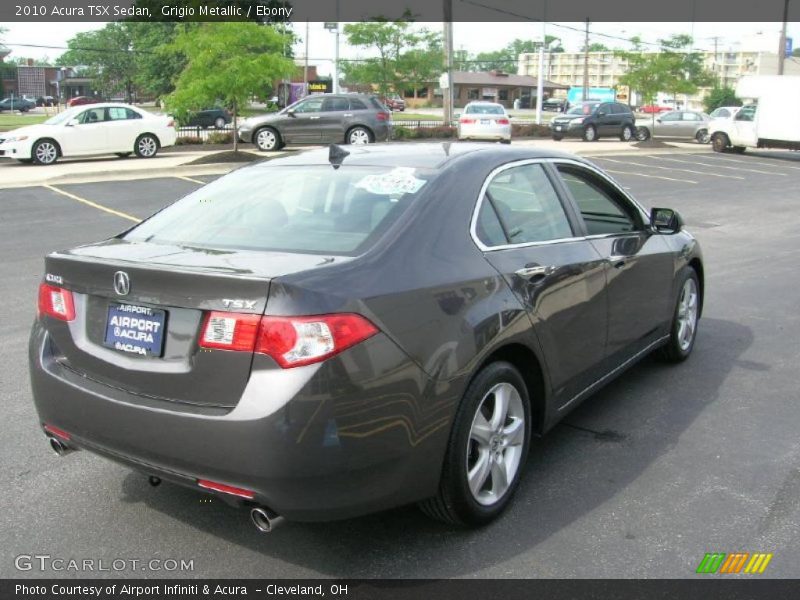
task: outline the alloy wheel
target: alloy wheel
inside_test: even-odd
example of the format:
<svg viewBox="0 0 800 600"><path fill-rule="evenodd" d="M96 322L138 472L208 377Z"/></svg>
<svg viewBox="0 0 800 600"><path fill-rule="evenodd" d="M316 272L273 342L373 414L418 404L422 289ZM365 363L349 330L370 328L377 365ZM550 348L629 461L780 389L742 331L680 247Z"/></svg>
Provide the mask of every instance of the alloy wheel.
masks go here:
<svg viewBox="0 0 800 600"><path fill-rule="evenodd" d="M694 279L690 278L685 281L679 301L677 318L678 324L678 343L682 351L686 351L692 344L696 331L698 308L698 298L697 287Z"/></svg>
<svg viewBox="0 0 800 600"><path fill-rule="evenodd" d="M472 422L467 447L466 465L468 485L473 498L481 505L490 506L502 499L514 481L521 462L526 432L525 414L521 397L517 389L511 383L503 382L492 387L481 400Z"/></svg>
<svg viewBox="0 0 800 600"><path fill-rule="evenodd" d="M152 137L148 136L143 136L139 141L138 145L139 155L143 157L151 157L155 155L157 151L157 143Z"/></svg>
<svg viewBox="0 0 800 600"><path fill-rule="evenodd" d="M350 132L349 137L349 143L352 144L357 145L370 144L370 137L369 133L365 130L361 128L357 128Z"/></svg>
<svg viewBox="0 0 800 600"><path fill-rule="evenodd" d="M42 164L52 164L57 159L57 150L54 144L47 141L40 142L36 147L35 152L36 161Z"/></svg>

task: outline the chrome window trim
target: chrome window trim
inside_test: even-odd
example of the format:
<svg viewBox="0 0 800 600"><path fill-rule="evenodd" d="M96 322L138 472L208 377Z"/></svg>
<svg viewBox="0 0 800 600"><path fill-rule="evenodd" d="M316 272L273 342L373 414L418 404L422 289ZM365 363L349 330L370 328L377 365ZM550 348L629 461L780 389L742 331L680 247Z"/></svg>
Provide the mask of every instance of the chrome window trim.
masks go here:
<svg viewBox="0 0 800 600"><path fill-rule="evenodd" d="M470 234L473 241L481 251L485 252L538 246L586 240L609 238L643 233L649 230L649 215L641 205L631 196L610 176L592 164L568 158L555 157L549 158L523 159L501 165L489 173L484 182L479 193L479 197L473 212L470 224ZM577 166L592 172L613 188L638 211L644 225L643 229L629 232L568 237L549 240L492 246L485 245L479 238L477 234L478 215L484 201L486 189L496 175L507 169L530 164L543 164L548 163L555 165L564 164ZM562 201L557 189L553 187L560 201Z"/></svg>
<svg viewBox="0 0 800 600"><path fill-rule="evenodd" d="M508 169L533 164L543 164L553 161L549 158L537 158L535 159L523 159L501 165L490 172L486 178L480 190L478 200L473 210L470 226L470 234L473 241L481 251L485 252L545 245L583 240L582 236L513 244L506 244L494 246L487 246L480 239L477 234L477 225L479 213L485 199L485 193L492 180L500 173ZM553 190L561 204L562 200L557 190L553 185ZM569 218L565 210L565 217L569 223Z"/></svg>

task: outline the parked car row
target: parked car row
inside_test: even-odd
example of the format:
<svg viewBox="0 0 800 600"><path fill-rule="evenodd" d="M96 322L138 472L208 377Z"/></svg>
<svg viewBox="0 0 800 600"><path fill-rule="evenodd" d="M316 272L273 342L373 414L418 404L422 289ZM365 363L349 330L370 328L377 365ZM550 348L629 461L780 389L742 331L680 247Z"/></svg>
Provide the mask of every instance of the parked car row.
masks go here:
<svg viewBox="0 0 800 600"><path fill-rule="evenodd" d="M12 111L27 112L36 107L36 102L22 97L9 97L0 101L0 112L5 111Z"/></svg>

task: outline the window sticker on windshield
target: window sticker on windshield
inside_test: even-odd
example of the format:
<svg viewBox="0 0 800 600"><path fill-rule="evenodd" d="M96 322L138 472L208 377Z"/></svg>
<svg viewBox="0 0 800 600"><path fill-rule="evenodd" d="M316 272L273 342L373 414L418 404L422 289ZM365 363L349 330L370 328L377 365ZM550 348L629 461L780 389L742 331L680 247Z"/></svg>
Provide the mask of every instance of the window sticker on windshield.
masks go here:
<svg viewBox="0 0 800 600"><path fill-rule="evenodd" d="M416 193L427 181L414 177L414 168L404 167L398 167L386 173L367 175L354 185L355 187L364 189L371 193L381 195L391 195L412 193Z"/></svg>

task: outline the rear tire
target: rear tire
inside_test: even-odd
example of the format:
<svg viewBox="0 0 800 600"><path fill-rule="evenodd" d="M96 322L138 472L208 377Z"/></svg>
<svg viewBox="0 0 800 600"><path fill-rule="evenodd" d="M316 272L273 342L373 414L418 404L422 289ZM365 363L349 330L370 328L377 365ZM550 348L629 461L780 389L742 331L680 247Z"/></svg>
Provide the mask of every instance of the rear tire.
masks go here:
<svg viewBox="0 0 800 600"><path fill-rule="evenodd" d="M529 446L531 421L529 397L523 378L514 366L507 362L499 361L490 364L480 371L467 388L456 414L445 459L438 492L435 496L420 503L420 508L430 517L453 524L476 526L487 524L500 515L509 503L519 483Z"/></svg>
<svg viewBox="0 0 800 600"><path fill-rule="evenodd" d="M696 141L700 144L708 144L710 140L709 134L707 130L701 130L697 132L695 137Z"/></svg>
<svg viewBox="0 0 800 600"><path fill-rule="evenodd" d="M555 141L560 141L562 140L564 136L562 135L552 135L552 139Z"/></svg>
<svg viewBox="0 0 800 600"><path fill-rule="evenodd" d="M685 267L679 281L679 292L674 311L669 340L661 350L661 357L669 362L681 362L687 359L693 349L696 337L698 321L700 317L701 295L699 281L696 271L690 267Z"/></svg>
<svg viewBox="0 0 800 600"><path fill-rule="evenodd" d="M134 151L137 157L142 158L152 158L157 155L159 147L158 139L153 134L142 134L137 139L134 146Z"/></svg>
<svg viewBox="0 0 800 600"><path fill-rule="evenodd" d="M620 140L624 142L630 142L634 136L634 132L633 128L629 125L625 125L622 130L620 137Z"/></svg>
<svg viewBox="0 0 800 600"><path fill-rule="evenodd" d="M635 134L636 140L642 142L647 141L650 137L650 132L648 128L644 127L637 127Z"/></svg>
<svg viewBox="0 0 800 600"><path fill-rule="evenodd" d="M509 139L502 139L501 142L503 144L511 144L511 140Z"/></svg>
<svg viewBox="0 0 800 600"><path fill-rule="evenodd" d="M223 129L227 123L226 124L226 120L222 117L219 117L215 119L214 125L216 129Z"/></svg>
<svg viewBox="0 0 800 600"><path fill-rule="evenodd" d="M597 133L595 126L589 125L584 129L583 136L583 140L588 142L597 141L598 138Z"/></svg>
<svg viewBox="0 0 800 600"><path fill-rule="evenodd" d="M366 145L374 142L374 137L371 131L365 127L360 126L356 126L347 131L346 138L346 144L359 145Z"/></svg>

